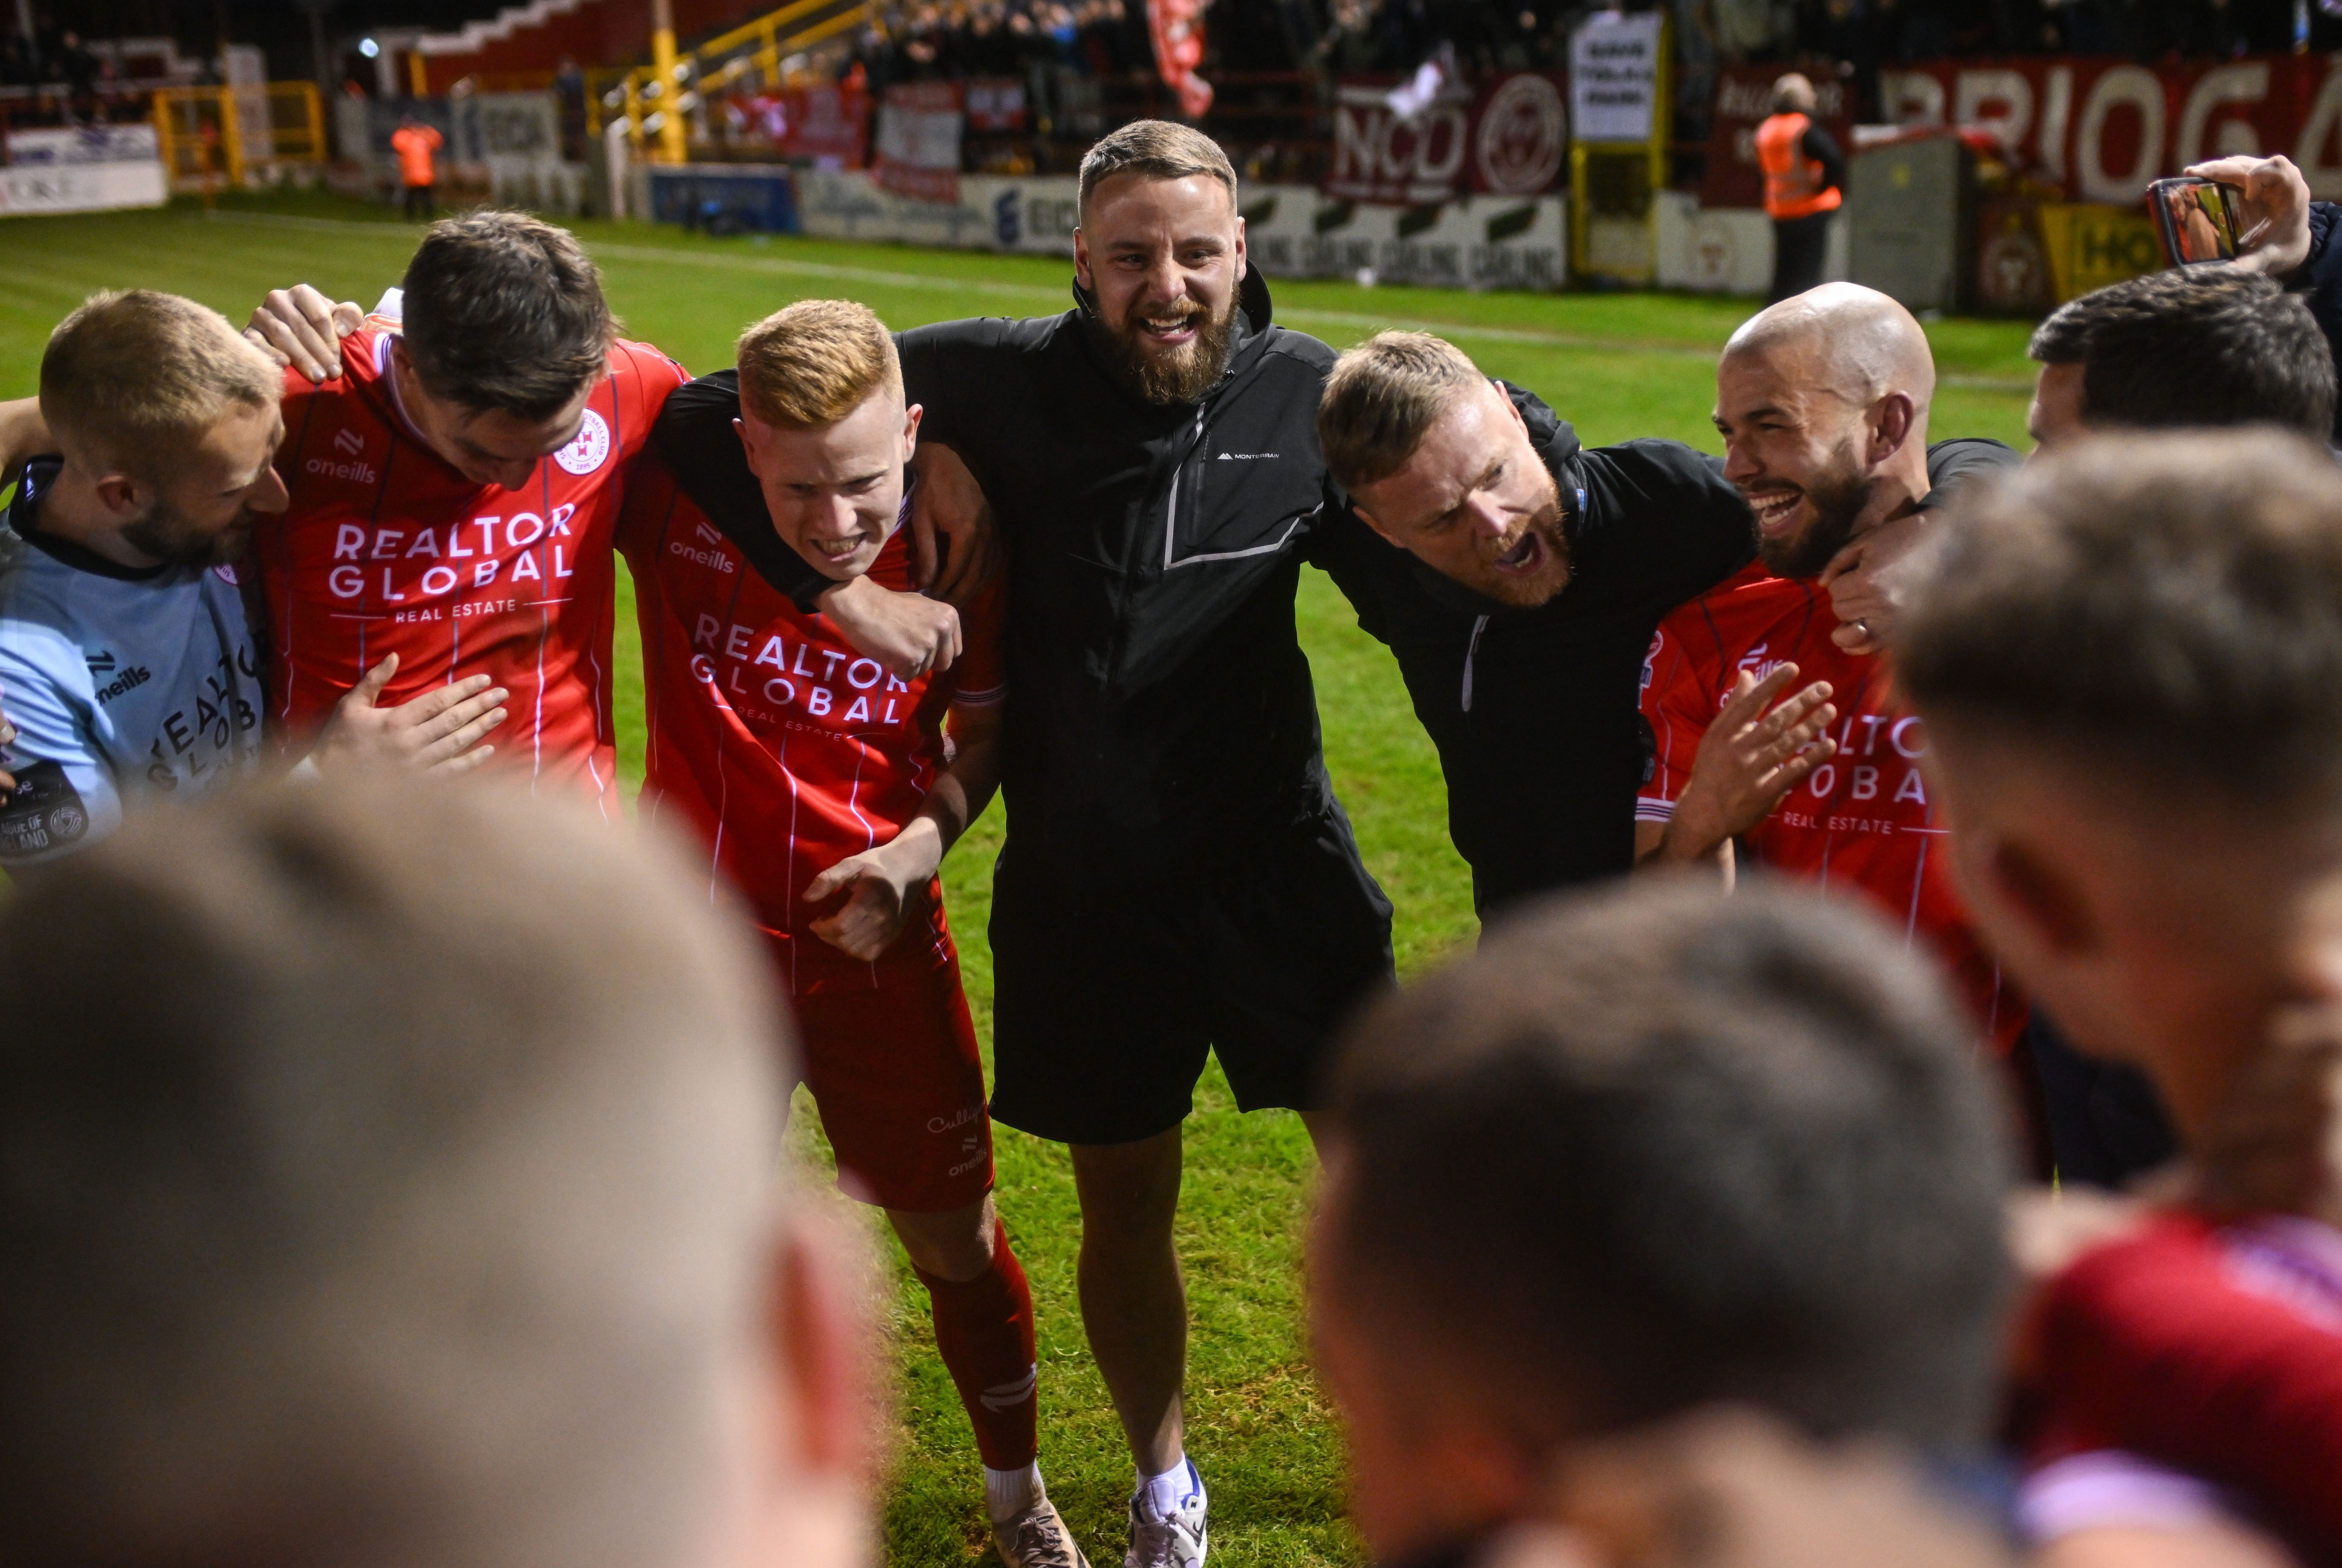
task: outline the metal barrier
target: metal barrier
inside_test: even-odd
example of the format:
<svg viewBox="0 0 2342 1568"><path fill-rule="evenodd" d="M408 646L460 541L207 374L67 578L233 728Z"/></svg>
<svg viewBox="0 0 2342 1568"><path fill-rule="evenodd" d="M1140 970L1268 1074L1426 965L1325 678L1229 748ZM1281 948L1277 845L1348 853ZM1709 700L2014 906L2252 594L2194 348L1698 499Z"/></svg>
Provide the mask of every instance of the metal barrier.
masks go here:
<svg viewBox="0 0 2342 1568"><path fill-rule="evenodd" d="M731 86L753 71L768 85L781 85L783 61L868 21L872 12L870 0L796 0L666 60L632 69L598 97L600 106L626 123L626 138L636 154L671 163L683 161L686 143L684 116L701 105L703 95Z"/></svg>
<svg viewBox="0 0 2342 1568"><path fill-rule="evenodd" d="M175 190L193 192L220 182L230 187L272 184L290 174L309 174L327 161L327 146L319 94L314 83L300 80L250 86L162 87L154 93L153 112L162 159Z"/></svg>

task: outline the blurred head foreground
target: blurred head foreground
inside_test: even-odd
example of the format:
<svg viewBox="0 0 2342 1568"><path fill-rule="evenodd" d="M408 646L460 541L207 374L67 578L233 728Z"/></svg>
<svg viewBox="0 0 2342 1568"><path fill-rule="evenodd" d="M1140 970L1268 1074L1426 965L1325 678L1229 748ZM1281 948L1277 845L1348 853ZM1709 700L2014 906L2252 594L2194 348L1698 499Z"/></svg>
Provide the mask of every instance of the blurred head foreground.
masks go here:
<svg viewBox="0 0 2342 1568"><path fill-rule="evenodd" d="M1497 930L1473 957L1375 1007L1355 1029L1337 1073L1311 1287L1323 1373L1349 1427L1357 1523L1382 1559L1449 1544L1531 1509L1557 1448L1716 1400L1762 1406L1815 1434L1877 1433L1939 1452L1977 1440L1991 1395L2006 1274L1999 1208L2010 1177L1998 1109L1973 1057L1971 1035L1923 965L1866 916L1814 894L1760 884L1728 898L1688 883L1651 884L1551 904Z"/></svg>
<svg viewBox="0 0 2342 1568"><path fill-rule="evenodd" d="M2037 460L2004 484L1961 503L1965 524L1949 529L1897 633L1897 682L1928 726L1928 765L1965 895L1990 944L2080 1047L2145 1068L2186 1141L2195 1139L2283 1007L2342 996L2342 473L2323 449L2273 431L2102 438Z"/></svg>
<svg viewBox="0 0 2342 1568"><path fill-rule="evenodd" d="M840 1320L775 1190L782 1035L744 941L654 848L522 794L379 783L236 794L142 820L0 906L0 1560L15 1564L283 1563L722 1568L750 1560L829 1563L820 1544L852 1540L852 1509L828 1480L838 1449Z"/></svg>

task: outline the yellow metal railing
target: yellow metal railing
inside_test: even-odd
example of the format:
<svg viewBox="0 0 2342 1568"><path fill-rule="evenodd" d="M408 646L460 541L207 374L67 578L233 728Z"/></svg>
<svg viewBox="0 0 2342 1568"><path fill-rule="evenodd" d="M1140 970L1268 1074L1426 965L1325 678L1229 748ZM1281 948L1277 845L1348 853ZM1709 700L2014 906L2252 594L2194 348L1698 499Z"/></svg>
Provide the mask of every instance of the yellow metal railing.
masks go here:
<svg viewBox="0 0 2342 1568"><path fill-rule="evenodd" d="M154 92L152 111L162 159L175 188L190 191L217 183L232 187L274 181L291 169L323 165L327 151L321 102L315 84L301 80L242 86L165 87Z"/></svg>
<svg viewBox="0 0 2342 1568"><path fill-rule="evenodd" d="M768 85L780 85L782 61L867 22L873 13L870 0L794 0L789 4L683 52L633 69L595 97L595 129L622 117L635 153L662 161L681 161L685 143L683 116L698 105L702 94L721 90L753 71Z"/></svg>

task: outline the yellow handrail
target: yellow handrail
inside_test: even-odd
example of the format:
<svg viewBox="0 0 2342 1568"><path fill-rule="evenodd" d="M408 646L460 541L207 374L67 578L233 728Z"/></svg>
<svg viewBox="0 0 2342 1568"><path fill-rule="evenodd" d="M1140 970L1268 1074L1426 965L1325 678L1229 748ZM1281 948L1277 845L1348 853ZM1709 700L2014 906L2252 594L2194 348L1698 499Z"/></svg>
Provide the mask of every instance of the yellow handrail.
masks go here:
<svg viewBox="0 0 2342 1568"><path fill-rule="evenodd" d="M231 188L278 177L289 168L320 165L326 160L322 103L315 83L299 81L251 85L164 87L154 91L152 111L161 158L175 189L206 188L215 174Z"/></svg>
<svg viewBox="0 0 2342 1568"><path fill-rule="evenodd" d="M600 96L599 103L627 120L627 138L636 155L673 159L682 144L678 132L691 90L685 84L706 78L719 57L753 42L754 55L726 63L716 72L717 80L727 81L752 59L767 82L778 82L781 60L863 23L872 15L872 0L860 0L837 10L843 0L792 0L786 5L676 55L633 68ZM646 120L663 115L655 143L646 143ZM816 20L789 30L806 17L826 12Z"/></svg>

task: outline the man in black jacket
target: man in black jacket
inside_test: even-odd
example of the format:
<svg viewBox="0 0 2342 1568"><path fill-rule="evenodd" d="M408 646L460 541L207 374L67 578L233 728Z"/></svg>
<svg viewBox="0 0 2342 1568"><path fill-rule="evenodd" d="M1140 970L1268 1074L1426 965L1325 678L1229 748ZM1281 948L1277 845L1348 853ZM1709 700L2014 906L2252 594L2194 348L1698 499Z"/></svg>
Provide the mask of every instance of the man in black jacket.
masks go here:
<svg viewBox="0 0 2342 1568"><path fill-rule="evenodd" d="M1138 1465L1129 1560L1137 1568L1195 1568L1206 1551L1204 1489L1183 1450L1186 1297L1171 1232L1181 1177L1180 1127L1208 1052L1216 1049L1241 1108L1311 1108L1323 1043L1356 1001L1390 977L1389 905L1364 868L1322 762L1313 689L1292 616L1298 566L1330 494L1311 425L1332 350L1270 324L1266 288L1246 269L1232 169L1216 145L1191 129L1144 121L1106 136L1085 159L1076 309L1052 319L953 322L901 335L902 368L924 440L957 453L1003 524L1009 594L1003 779L1008 834L995 877L996 1119L1069 1144L1085 1219L1080 1279L1086 1325ZM737 386L714 376L676 393L658 430L662 451L719 527L771 540L771 526L729 425ZM854 630L856 599L823 578L785 583L785 560L767 574Z"/></svg>
<svg viewBox="0 0 2342 1568"><path fill-rule="evenodd" d="M1316 560L1347 591L1368 630L1392 645L1449 773L1456 840L1474 862L1484 904L1628 868L1641 759L1636 676L1657 616L1734 571L1751 552L1750 515L1711 457L1666 441L1582 454L1569 428L1526 392L1495 396L1516 434L1516 471L1566 502L1539 534L1568 565L1504 603L1471 563L1377 540L1327 475L1314 426L1333 351L1270 324L1266 287L1246 271L1225 158L1195 133L1141 124L1106 138L1088 159L1076 309L1056 319L948 323L900 335L906 387L923 410L921 455L956 454L1001 522L1010 590L1004 777L1009 834L996 876L996 1119L1069 1144L1084 1208L1084 1319L1139 1465L1132 1561L1180 1564L1203 1554L1202 1494L1180 1443L1185 1301L1169 1234L1180 1175L1179 1127L1207 1046L1217 1046L1241 1105L1312 1106L1317 1058L1332 1023L1388 970L1387 905L1364 870L1325 775L1309 674L1291 618L1299 562ZM890 613L884 590L834 584L774 549L764 506L732 431L737 386L719 375L675 393L656 437L677 474L754 563L856 634Z"/></svg>
<svg viewBox="0 0 2342 1568"><path fill-rule="evenodd" d="M1484 916L1516 900L1626 871L1634 862L1633 802L1646 755L1636 709L1641 668L1659 617L1736 572L1753 554L1754 530L1748 509L1715 459L1676 441L1642 440L1586 451L1569 424L1530 394L1483 378L1456 348L1426 334L1386 332L1343 356L1326 390L1316 425L1329 472L1350 489L1356 508L1322 527L1312 554L1350 598L1363 628L1393 649L1418 717L1438 747L1447 786L1451 838L1473 870L1476 906Z"/></svg>

